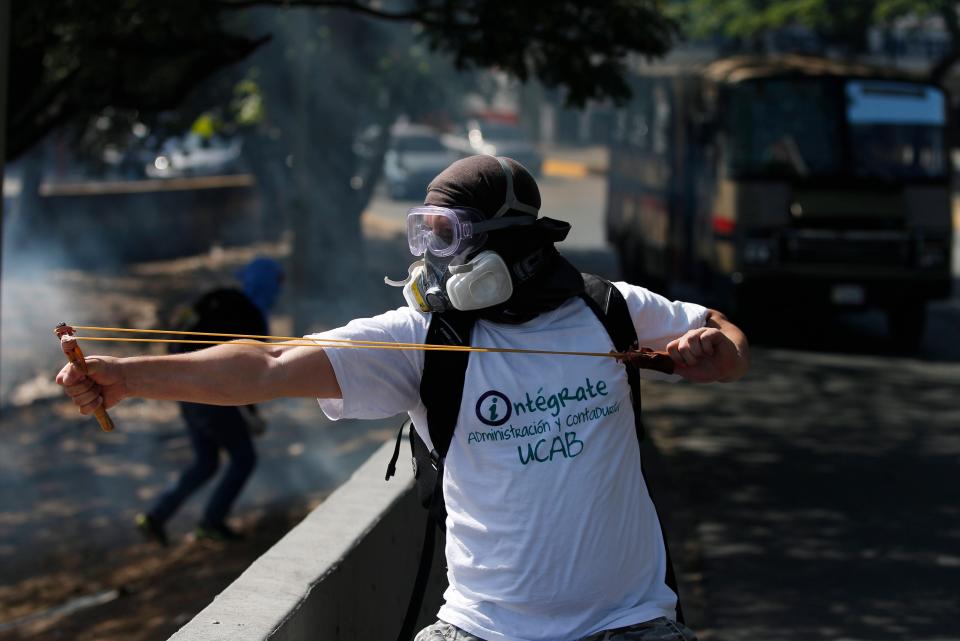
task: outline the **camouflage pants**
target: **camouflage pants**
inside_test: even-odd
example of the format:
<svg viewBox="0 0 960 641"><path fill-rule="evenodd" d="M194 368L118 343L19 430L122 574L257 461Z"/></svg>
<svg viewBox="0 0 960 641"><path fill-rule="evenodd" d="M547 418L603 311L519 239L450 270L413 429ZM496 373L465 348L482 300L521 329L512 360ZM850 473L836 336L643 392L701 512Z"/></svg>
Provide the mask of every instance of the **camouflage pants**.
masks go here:
<svg viewBox="0 0 960 641"><path fill-rule="evenodd" d="M696 636L690 629L685 626L665 617L661 617L644 623L602 632L582 638L576 641L696 641ZM413 641L484 641L479 638L443 621L438 622L420 631Z"/></svg>

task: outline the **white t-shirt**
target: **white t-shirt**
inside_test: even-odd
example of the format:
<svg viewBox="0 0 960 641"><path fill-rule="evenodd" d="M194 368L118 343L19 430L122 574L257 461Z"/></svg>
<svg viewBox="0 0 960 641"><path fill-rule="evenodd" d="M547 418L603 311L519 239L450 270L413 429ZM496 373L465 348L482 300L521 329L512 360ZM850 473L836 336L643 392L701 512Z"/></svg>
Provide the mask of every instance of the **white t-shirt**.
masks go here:
<svg viewBox="0 0 960 641"><path fill-rule="evenodd" d="M659 523L642 476L628 382L622 365L610 358L499 353L470 353L458 423L446 458L443 488L447 511L446 557L449 585L438 617L488 641L563 641L675 614L676 594L665 585L666 557ZM431 446L425 408L418 397L424 352L326 348L342 392L342 400L319 400L328 418L382 418L408 411L420 436ZM473 346L609 353L614 347L602 324L581 299L573 299L525 324L511 325L477 321L471 340ZM669 341L705 323L706 309L694 304L673 302L637 286L615 283L627 301L641 345L662 350ZM403 307L314 337L423 343L431 317ZM643 370L646 378L675 378Z"/></svg>

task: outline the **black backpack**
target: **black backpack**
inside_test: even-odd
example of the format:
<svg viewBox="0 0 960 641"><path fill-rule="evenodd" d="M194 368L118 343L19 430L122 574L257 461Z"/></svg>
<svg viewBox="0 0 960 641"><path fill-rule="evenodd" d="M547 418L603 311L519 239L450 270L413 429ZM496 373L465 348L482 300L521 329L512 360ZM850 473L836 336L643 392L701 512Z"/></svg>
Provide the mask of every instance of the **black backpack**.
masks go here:
<svg viewBox="0 0 960 641"><path fill-rule="evenodd" d="M394 476L404 430L408 432L417 491L420 502L429 511L417 575L398 641L408 641L412 638L430 572L436 539L436 528L445 529L446 508L443 501L442 484L444 460L453 436L460 408L469 352L429 350L424 352L424 366L420 386L420 397L427 410L427 419L434 450L430 451L409 420L405 421L399 431L394 452L386 472L386 480ZM580 297L603 324L618 353L639 348L631 315L622 295L610 281L592 274L583 274L585 288ZM449 345L468 346L476 316L458 310L432 314L425 342L430 345ZM640 378L636 368L625 364L634 412L636 433L639 444L643 442L644 430L640 416L641 403ZM674 572L667 548L667 568L666 583L678 595L677 620L683 621Z"/></svg>
<svg viewBox="0 0 960 641"><path fill-rule="evenodd" d="M263 314L247 295L235 288L218 288L204 294L189 304L178 308L174 313L171 325L173 329L180 331L256 335L260 336L268 333L267 323ZM179 353L197 350L209 346L204 344L173 344L169 351L173 353ZM205 337L186 337L201 339Z"/></svg>

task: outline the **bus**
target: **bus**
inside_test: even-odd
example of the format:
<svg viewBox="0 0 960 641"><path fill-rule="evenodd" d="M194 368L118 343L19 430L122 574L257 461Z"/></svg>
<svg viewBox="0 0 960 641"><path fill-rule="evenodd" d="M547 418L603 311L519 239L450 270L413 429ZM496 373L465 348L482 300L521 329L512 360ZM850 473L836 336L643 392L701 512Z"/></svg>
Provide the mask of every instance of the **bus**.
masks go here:
<svg viewBox="0 0 960 641"><path fill-rule="evenodd" d="M947 144L947 98L942 87L903 72L812 57L784 55L729 57L702 64L683 66L652 65L631 74L634 99L617 114L611 148L605 230L626 279L669 295L678 289L697 292L701 299L744 323L765 310L794 305L823 309L878 308L886 312L893 339L915 348L923 335L927 301L950 296L952 227L950 165Z"/></svg>

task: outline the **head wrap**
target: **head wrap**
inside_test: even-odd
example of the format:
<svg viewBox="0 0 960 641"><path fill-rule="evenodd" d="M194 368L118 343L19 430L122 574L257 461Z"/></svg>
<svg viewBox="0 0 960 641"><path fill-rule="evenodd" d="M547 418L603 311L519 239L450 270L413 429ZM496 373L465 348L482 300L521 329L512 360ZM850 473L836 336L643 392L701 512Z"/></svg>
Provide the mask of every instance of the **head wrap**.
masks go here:
<svg viewBox="0 0 960 641"><path fill-rule="evenodd" d="M487 219L494 217L507 198L507 177L499 162L494 156L484 155L476 155L456 161L436 177L429 185L424 205L451 207L469 207L482 212ZM518 162L510 158L503 158L511 171L513 192L519 202L537 209L541 207L541 199L538 187L532 175ZM505 215L515 215L521 213L510 209Z"/></svg>

